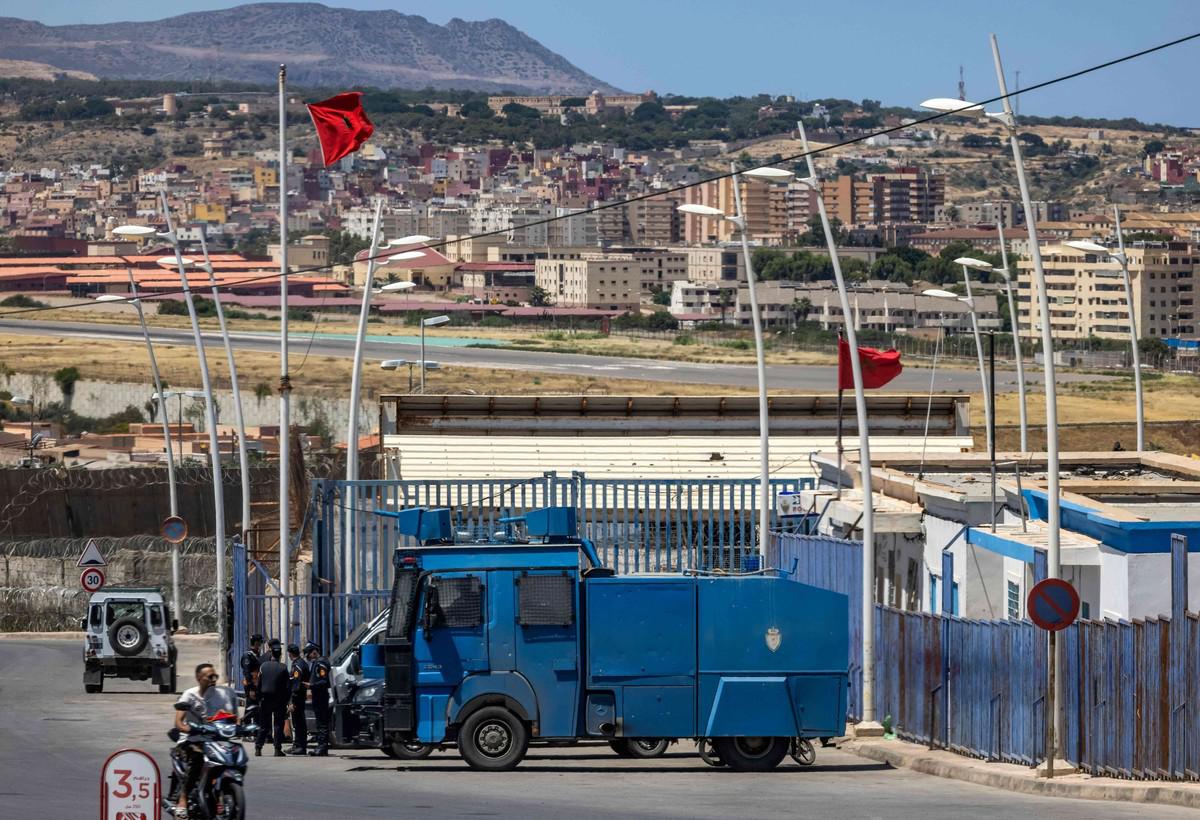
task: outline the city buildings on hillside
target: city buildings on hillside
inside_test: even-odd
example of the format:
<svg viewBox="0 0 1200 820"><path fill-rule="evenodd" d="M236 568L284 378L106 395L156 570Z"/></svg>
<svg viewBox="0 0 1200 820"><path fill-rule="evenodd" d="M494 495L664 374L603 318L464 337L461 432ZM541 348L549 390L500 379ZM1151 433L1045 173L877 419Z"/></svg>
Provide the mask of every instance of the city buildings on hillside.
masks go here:
<svg viewBox="0 0 1200 820"><path fill-rule="evenodd" d="M1042 249L1042 257L1051 309L1051 327L1057 339L1085 339L1093 337L1127 340L1129 310L1120 265L1114 260L1061 245L1051 245ZM1195 337L1197 333L1196 296L1200 279L1197 273L1200 256L1195 248L1185 243L1136 242L1126 246L1133 296L1133 310L1140 337ZM1023 258L1017 262L1017 323L1020 336L1040 338L1041 326L1037 318L1039 297L1032 274L1032 262Z"/></svg>

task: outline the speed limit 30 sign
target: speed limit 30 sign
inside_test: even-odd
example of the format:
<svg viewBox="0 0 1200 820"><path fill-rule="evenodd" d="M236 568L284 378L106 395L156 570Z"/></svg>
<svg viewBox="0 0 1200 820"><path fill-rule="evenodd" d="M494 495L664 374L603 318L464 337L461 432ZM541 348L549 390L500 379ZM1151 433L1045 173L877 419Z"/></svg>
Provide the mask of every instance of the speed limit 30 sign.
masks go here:
<svg viewBox="0 0 1200 820"><path fill-rule="evenodd" d="M95 593L105 585L106 577L102 569L95 567L90 567L82 571L80 578L80 583L83 590L89 593Z"/></svg>
<svg viewBox="0 0 1200 820"><path fill-rule="evenodd" d="M101 779L101 820L162 820L160 773L156 762L146 753L137 749L125 749L117 752L109 757L104 766Z"/></svg>

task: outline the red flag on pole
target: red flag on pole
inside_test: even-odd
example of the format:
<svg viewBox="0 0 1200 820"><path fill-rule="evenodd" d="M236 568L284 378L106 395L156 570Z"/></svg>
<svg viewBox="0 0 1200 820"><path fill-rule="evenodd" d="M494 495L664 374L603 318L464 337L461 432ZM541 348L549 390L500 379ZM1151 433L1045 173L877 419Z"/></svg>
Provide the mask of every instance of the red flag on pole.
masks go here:
<svg viewBox="0 0 1200 820"><path fill-rule="evenodd" d="M362 105L360 92L346 92L317 103L306 105L317 131L323 154L324 163L327 167L347 155L357 150L374 133L374 127L368 118Z"/></svg>
<svg viewBox="0 0 1200 820"><path fill-rule="evenodd" d="M903 368L900 358L900 352L893 349L884 351L862 346L858 348L864 388L869 389L882 387L899 375ZM838 389L854 389L849 344L843 339L839 339L838 374Z"/></svg>

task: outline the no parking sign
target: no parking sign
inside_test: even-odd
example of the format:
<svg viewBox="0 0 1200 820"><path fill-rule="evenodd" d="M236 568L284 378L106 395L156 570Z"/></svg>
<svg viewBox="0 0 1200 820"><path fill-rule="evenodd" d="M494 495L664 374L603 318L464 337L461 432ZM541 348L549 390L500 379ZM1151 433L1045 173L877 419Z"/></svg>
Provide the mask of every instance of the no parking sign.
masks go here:
<svg viewBox="0 0 1200 820"><path fill-rule="evenodd" d="M146 753L137 749L125 749L115 753L108 758L102 771L101 784L101 820L161 820L161 798L160 775L156 762Z"/></svg>

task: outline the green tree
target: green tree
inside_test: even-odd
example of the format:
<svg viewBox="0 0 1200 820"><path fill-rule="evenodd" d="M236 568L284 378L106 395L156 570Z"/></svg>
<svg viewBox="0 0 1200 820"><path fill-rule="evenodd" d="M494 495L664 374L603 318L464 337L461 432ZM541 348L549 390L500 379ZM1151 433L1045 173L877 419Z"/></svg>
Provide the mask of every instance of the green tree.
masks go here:
<svg viewBox="0 0 1200 820"><path fill-rule="evenodd" d="M666 306L670 304L671 300L671 294L669 290L661 289L654 292L652 300L655 305Z"/></svg>
<svg viewBox="0 0 1200 820"><path fill-rule="evenodd" d="M69 366L56 370L53 374L53 379L59 387L65 400L69 400L73 396L75 385L81 376L80 371L75 366Z"/></svg>
<svg viewBox="0 0 1200 820"><path fill-rule="evenodd" d="M530 289L529 304L535 307L543 307L551 305L551 301L549 292L539 286L535 285Z"/></svg>
<svg viewBox="0 0 1200 820"><path fill-rule="evenodd" d="M1144 156L1150 156L1160 153L1165 150L1166 146L1162 140L1154 139L1148 141L1144 144L1142 152Z"/></svg>

